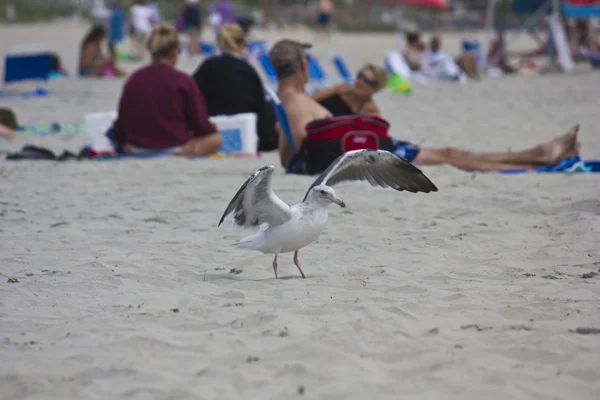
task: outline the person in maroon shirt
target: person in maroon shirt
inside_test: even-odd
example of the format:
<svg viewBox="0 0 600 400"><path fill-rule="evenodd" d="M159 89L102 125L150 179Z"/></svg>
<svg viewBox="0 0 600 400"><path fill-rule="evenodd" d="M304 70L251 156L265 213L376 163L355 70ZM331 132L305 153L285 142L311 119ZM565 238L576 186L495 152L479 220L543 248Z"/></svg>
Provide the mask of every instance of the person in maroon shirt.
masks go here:
<svg viewBox="0 0 600 400"><path fill-rule="evenodd" d="M118 116L113 127L115 140L120 150L126 153L139 153L155 151L166 151L187 156L204 156L217 152L222 143L222 138L214 124L209 121L207 109L203 96L191 77L175 69L179 56L180 45L177 34L169 25L162 24L154 28L147 45L152 56L152 63L132 74L124 86L118 108Z"/></svg>

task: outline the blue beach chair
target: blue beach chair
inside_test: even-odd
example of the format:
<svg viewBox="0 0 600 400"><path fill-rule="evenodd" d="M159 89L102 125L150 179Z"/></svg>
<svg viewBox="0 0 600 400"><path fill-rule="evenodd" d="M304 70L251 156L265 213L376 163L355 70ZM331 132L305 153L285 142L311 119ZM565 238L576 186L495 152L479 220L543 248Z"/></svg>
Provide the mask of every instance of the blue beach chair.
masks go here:
<svg viewBox="0 0 600 400"><path fill-rule="evenodd" d="M345 82L349 84L354 84L354 76L350 72L347 66L342 57L338 55L334 55L332 58L332 62L341 79Z"/></svg>

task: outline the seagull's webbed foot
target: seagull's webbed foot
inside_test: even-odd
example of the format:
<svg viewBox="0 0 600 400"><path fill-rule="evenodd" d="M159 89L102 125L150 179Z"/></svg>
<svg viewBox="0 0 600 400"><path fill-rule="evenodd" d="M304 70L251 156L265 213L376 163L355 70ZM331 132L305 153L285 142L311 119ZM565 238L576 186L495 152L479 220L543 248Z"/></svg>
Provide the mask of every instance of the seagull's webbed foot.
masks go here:
<svg viewBox="0 0 600 400"><path fill-rule="evenodd" d="M295 251L293 260L295 264L299 270L303 279L305 279L306 278L299 264L298 257L298 251Z"/></svg>
<svg viewBox="0 0 600 400"><path fill-rule="evenodd" d="M277 259L278 255L275 255L273 263L273 267L275 275L275 278L278 279L277 269L278 267Z"/></svg>

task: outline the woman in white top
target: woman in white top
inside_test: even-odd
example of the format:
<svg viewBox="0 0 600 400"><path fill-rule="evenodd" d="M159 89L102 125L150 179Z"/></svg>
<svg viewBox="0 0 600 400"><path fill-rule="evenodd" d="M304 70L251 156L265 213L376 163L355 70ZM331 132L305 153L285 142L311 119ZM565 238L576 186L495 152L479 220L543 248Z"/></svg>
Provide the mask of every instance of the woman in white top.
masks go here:
<svg viewBox="0 0 600 400"><path fill-rule="evenodd" d="M131 39L132 37L133 48L136 58L142 58L145 53L145 43L151 32L153 27L155 11L152 7L148 5L148 0L137 0L130 9L129 19Z"/></svg>

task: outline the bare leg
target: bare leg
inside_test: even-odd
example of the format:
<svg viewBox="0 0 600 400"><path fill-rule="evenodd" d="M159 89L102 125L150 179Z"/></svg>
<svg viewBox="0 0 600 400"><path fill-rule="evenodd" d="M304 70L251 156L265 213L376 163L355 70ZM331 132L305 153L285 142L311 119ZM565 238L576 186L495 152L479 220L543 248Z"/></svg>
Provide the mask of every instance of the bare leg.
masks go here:
<svg viewBox="0 0 600 400"><path fill-rule="evenodd" d="M458 56L456 60L456 64L463 70L468 77L473 79L480 80L480 75L477 66L475 58L472 53L466 52Z"/></svg>
<svg viewBox="0 0 600 400"><path fill-rule="evenodd" d="M305 279L305 276L299 264L298 257L298 251L295 251L293 260L295 264L299 270L303 279Z"/></svg>
<svg viewBox="0 0 600 400"><path fill-rule="evenodd" d="M200 137L196 137L191 139L181 147L181 151L174 154L187 156L191 157L198 156L205 156L216 153L220 147L222 143L222 138L219 133L215 132L215 133Z"/></svg>
<svg viewBox="0 0 600 400"><path fill-rule="evenodd" d="M414 160L417 165L430 165L449 164L461 169L484 171L507 169L531 169L541 165L554 165L564 158L575 156L578 152L580 146L577 140L579 125L575 125L565 134L555 138L550 141L530 149L519 152L493 153L479 153L469 152L453 148L435 149L422 149Z"/></svg>
<svg viewBox="0 0 600 400"><path fill-rule="evenodd" d="M275 274L275 278L278 279L278 275L277 271L278 265L277 261L278 255L277 253L274 258L273 265L274 272Z"/></svg>

